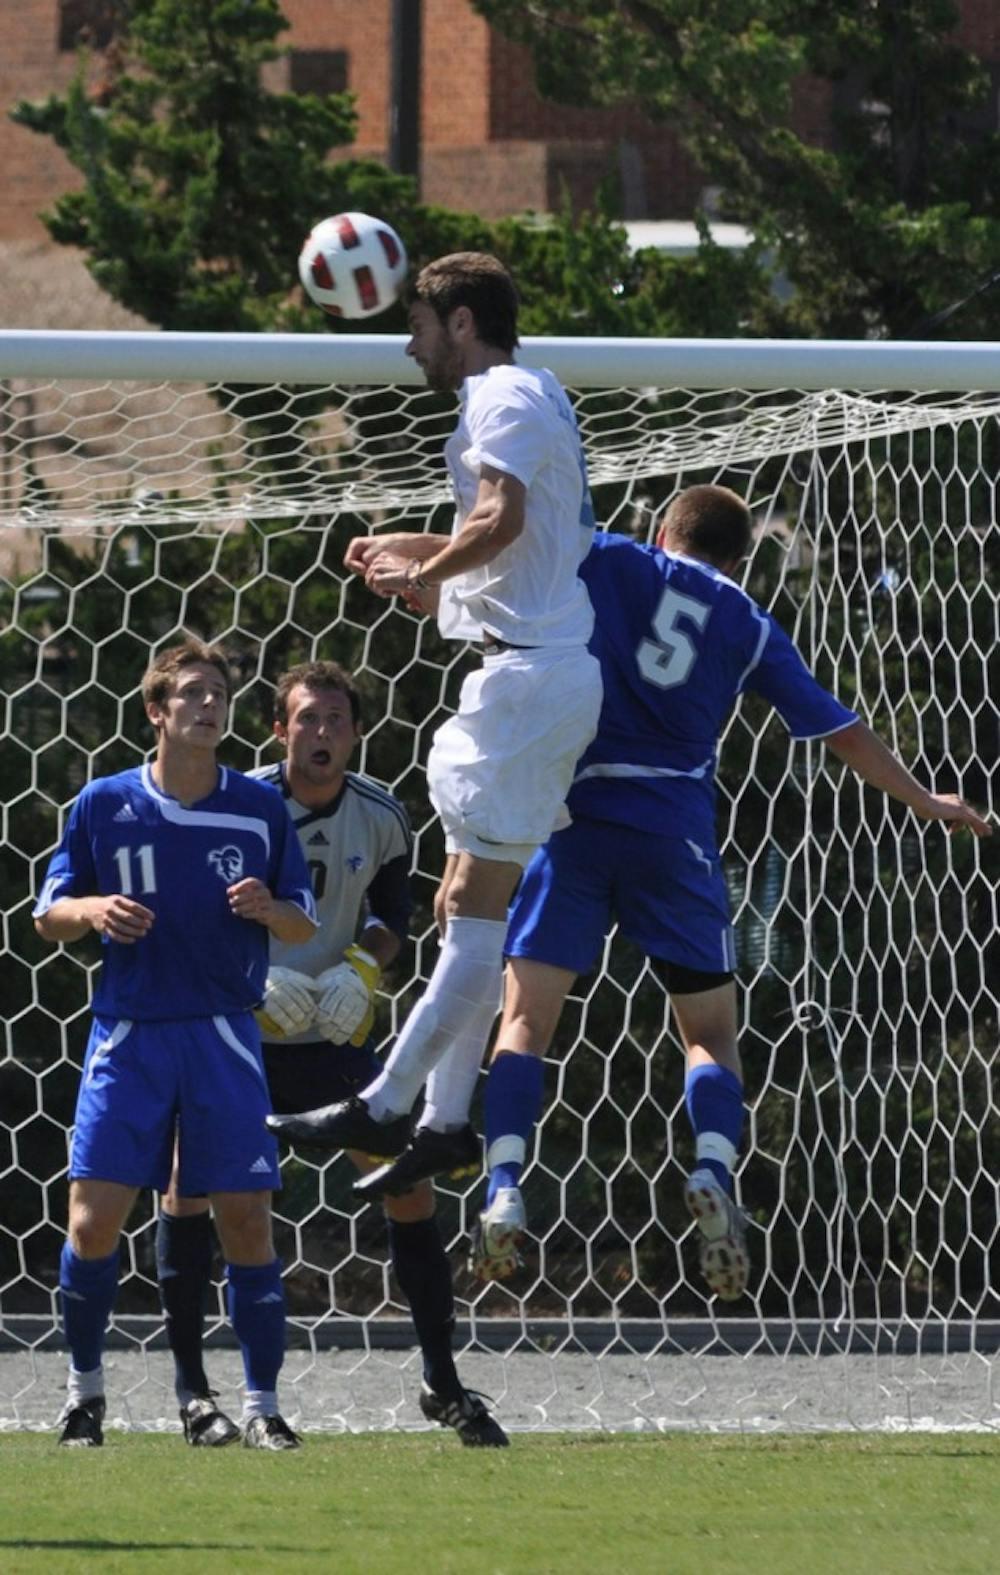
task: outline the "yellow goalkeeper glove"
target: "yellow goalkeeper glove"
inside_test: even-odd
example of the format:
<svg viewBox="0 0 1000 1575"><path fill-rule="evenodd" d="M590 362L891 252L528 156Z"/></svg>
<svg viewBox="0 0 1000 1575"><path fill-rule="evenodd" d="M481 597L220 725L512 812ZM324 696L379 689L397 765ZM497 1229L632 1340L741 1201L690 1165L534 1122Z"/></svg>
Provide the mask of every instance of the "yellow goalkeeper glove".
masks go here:
<svg viewBox="0 0 1000 1575"><path fill-rule="evenodd" d="M335 1044L349 1043L354 1046L361 1046L371 1032L375 1012L374 997L379 983L381 970L374 956L355 943L345 950L343 961L319 975L315 982L317 1001L315 1024L321 1035Z"/></svg>

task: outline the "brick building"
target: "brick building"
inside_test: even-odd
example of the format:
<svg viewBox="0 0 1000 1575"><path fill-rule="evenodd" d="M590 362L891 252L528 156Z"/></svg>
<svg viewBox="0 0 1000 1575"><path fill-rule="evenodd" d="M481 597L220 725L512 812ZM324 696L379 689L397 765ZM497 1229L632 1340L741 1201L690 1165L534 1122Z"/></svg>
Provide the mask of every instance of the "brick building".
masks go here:
<svg viewBox="0 0 1000 1575"><path fill-rule="evenodd" d="M605 110L578 109L545 102L536 92L530 55L489 28L466 0L423 0L423 41L420 90L421 186L425 200L490 216L557 206L564 186L578 205L591 200L598 182L611 172L618 176L626 218L688 218L701 190L701 176L670 133L627 107ZM358 154L385 158L388 141L392 0L282 0L291 52L274 71L274 85L321 91L349 88L356 94L359 117ZM110 8L107 0L10 0L0 8L0 105L65 88L76 66L75 50L84 28L97 29L97 43ZM40 241L44 234L36 212L79 178L53 144L0 118L0 166L4 171L4 199L0 206L0 240ZM961 41L987 61L1000 61L1000 13L992 0L959 0L962 12ZM818 142L827 135L830 105L826 87L812 83L801 93L797 119L800 129Z"/></svg>

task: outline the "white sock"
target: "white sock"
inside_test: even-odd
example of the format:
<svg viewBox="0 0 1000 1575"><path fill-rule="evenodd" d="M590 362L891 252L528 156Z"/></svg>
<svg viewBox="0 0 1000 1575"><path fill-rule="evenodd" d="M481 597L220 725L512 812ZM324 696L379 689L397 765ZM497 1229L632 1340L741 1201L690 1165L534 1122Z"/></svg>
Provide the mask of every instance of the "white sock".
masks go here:
<svg viewBox="0 0 1000 1575"><path fill-rule="evenodd" d="M467 1123L472 1100L483 1062L484 1051L497 1009L492 1003L484 1012L483 1022L476 1029L454 1043L427 1078L424 1108L418 1125L442 1132L458 1129Z"/></svg>
<svg viewBox="0 0 1000 1575"><path fill-rule="evenodd" d="M245 1396L241 1421L245 1424L253 1418L259 1416L269 1416L279 1414L276 1391L246 1391Z"/></svg>
<svg viewBox="0 0 1000 1575"><path fill-rule="evenodd" d="M461 1047L463 1067L477 1054L476 1071L481 1063L491 1025L500 1006L506 922L462 917L449 920L438 959L426 991L408 1017L380 1076L360 1093L375 1120L409 1113L430 1073L452 1047Z"/></svg>
<svg viewBox="0 0 1000 1575"><path fill-rule="evenodd" d="M102 1366L88 1372L79 1372L70 1366L67 1384L67 1402L69 1407L76 1407L92 1399L103 1397L105 1392L104 1375Z"/></svg>

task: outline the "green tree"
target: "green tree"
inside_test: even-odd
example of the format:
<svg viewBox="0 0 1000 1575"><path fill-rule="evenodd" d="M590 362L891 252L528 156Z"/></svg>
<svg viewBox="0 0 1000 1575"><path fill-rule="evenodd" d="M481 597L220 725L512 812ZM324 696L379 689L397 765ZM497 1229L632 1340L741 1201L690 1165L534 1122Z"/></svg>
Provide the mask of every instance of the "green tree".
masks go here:
<svg viewBox="0 0 1000 1575"><path fill-rule="evenodd" d="M300 243L319 216L351 207L386 215L405 238L412 264L462 248L491 248L516 267L525 287L525 331L626 334L735 333L748 296L761 288L756 268L710 247L695 266L649 254L638 261L630 255L624 230L609 218L610 201L589 215L557 214L550 223L507 221L493 226L475 216L421 205L412 182L371 161L329 157L352 142L357 123L351 94L316 95L268 91L261 70L281 55L280 33L288 26L276 0L121 0L119 30L96 88L97 62L85 52L69 90L39 103L19 101L10 112L15 122L54 139L84 176L84 187L61 196L43 218L56 241L83 249L92 275L111 296L149 321L177 331L315 331L320 322L314 309L304 309L295 266ZM402 330L398 308L355 329Z"/></svg>
<svg viewBox="0 0 1000 1575"><path fill-rule="evenodd" d="M989 109L990 79L980 63L954 41L958 12L951 0L704 0L695 9L688 0L575 0L472 0L497 30L530 46L542 95L575 105L629 102L672 129L722 194L726 213L747 223L769 247L795 292L788 301L758 300L752 327L759 332L877 335L904 334L978 288L1000 268L1000 191L991 173L997 166L998 139ZM794 107L810 92L829 99L834 133L832 147L812 145L794 130ZM949 324L961 337L993 337L999 308L985 291Z"/></svg>
<svg viewBox="0 0 1000 1575"><path fill-rule="evenodd" d="M92 87L96 66L85 53L69 91L38 104L21 101L11 112L14 121L53 138L85 177L84 186L59 198L44 219L56 241L83 248L91 274L108 293L147 320L180 330L254 330L296 326L295 261L299 243L320 215L353 205L406 214L412 205L411 184L370 161L329 162L329 152L352 142L356 120L350 96L269 92L261 70L280 55L277 38L286 23L275 0L132 0L122 7L122 29L104 62L105 74L98 90Z"/></svg>

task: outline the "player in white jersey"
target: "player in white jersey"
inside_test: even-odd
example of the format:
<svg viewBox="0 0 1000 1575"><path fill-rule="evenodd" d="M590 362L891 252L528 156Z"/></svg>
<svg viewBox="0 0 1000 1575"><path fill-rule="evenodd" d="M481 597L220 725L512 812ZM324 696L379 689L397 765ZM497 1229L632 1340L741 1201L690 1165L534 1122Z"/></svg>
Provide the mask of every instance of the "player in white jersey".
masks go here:
<svg viewBox="0 0 1000 1575"><path fill-rule="evenodd" d="M743 500L724 487L700 486L681 493L669 507L656 548L614 535L599 536L583 570L595 611L594 650L601 662L606 696L597 735L580 761L569 801L574 823L552 837L527 868L511 908L505 1007L487 1080L484 1102L489 1176L487 1203L474 1234L471 1266L484 1280L507 1278L517 1266L525 1215L518 1182L542 1099L542 1065L573 979L593 966L613 921L650 957L668 992L687 1058L686 1103L695 1138L696 1165L684 1189L687 1206L698 1226L701 1269L712 1291L729 1301L743 1293L749 1269L744 1222L732 1196L731 1174L742 1134L743 1100L729 906L716 843L715 766L719 732L739 694L753 690L774 705L794 739L819 739L865 781L904 803L919 817L989 835L990 826L957 796L924 789L860 719L817 684L781 627L731 580L751 540L751 516Z"/></svg>
<svg viewBox="0 0 1000 1575"><path fill-rule="evenodd" d="M101 1445L104 1408L103 1341L117 1290L120 1234L141 1188L167 1186L177 1136L179 1190L212 1198L226 1261L229 1315L242 1350L247 1389L244 1440L249 1447L294 1447L298 1442L277 1411L276 1385L284 1353L285 1302L271 1231L271 1191L280 1185L276 1148L264 1122L270 1108L255 1012L265 991L269 939L304 942L317 928L306 866L281 797L273 788L218 766L215 753L225 728L230 692L228 661L219 649L192 640L159 653L142 680L146 713L158 736L152 763L92 782L78 796L34 911L37 931L49 942L73 942L94 930L102 939L103 957L77 1105L70 1162L69 1227L59 1266L62 1314L71 1363L60 1443L84 1448Z"/></svg>
<svg viewBox="0 0 1000 1575"><path fill-rule="evenodd" d="M468 1123L469 1106L501 995L507 902L531 854L566 817L565 800L576 761L595 731L601 696L599 667L587 649L593 614L577 570L593 539L594 523L582 446L571 403L552 373L516 366L517 293L508 271L488 254L458 253L426 266L413 286L408 318L412 336L407 348L433 389L461 393L461 419L445 450L457 505L452 535L406 534L353 540L345 561L380 596L401 595L425 612L436 608L444 636L481 643L484 665L464 681L457 713L435 735L427 766L429 791L444 827L447 859L435 906L443 944L426 993L408 1018L382 1073L356 1099L295 1117L274 1117L272 1128L291 1138L384 1152L394 1143L400 1157L354 1185L360 1196L399 1192L429 1174L466 1171L475 1140ZM409 1135L411 1109L426 1082L426 1099L416 1130Z"/></svg>
<svg viewBox="0 0 1000 1575"><path fill-rule="evenodd" d="M373 1045L374 996L382 973L395 959L408 934L412 841L405 810L397 799L374 782L346 768L361 736L360 696L352 677L334 661L313 661L287 670L277 681L274 705L274 734L285 750L283 759L252 772L282 794L307 863L321 928L300 944L272 943L265 998L260 1013L265 1068L273 1107L278 1113L348 1099L381 1070ZM424 1363L419 1405L428 1419L455 1429L465 1446L504 1447L508 1439L478 1396L461 1385L451 1353L455 1319L451 1267L436 1223L434 1189L428 1180L385 1202L392 1267L411 1310ZM230 1442L238 1430L217 1406L203 1366L202 1329L213 1247L208 1199L181 1198L173 1185L161 1208L156 1241L160 1284L186 1439L193 1445L216 1447ZM377 1162L358 1152L351 1155L359 1170L370 1171Z"/></svg>

